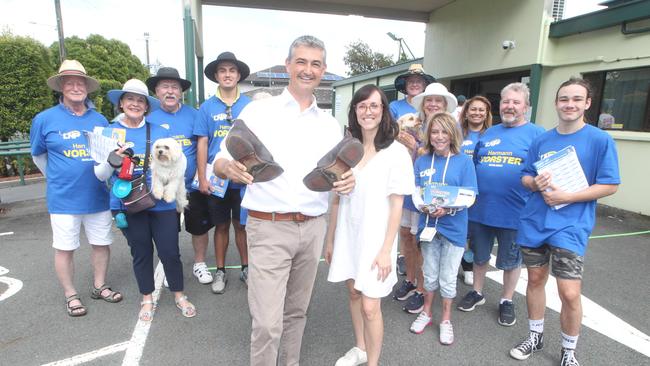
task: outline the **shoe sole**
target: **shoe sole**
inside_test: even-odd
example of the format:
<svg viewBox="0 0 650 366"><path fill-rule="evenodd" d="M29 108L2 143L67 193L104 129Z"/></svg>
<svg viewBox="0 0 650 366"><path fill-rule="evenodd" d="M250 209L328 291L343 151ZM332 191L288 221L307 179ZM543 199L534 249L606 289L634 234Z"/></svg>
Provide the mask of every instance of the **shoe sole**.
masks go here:
<svg viewBox="0 0 650 366"><path fill-rule="evenodd" d="M422 306L416 309L406 309L406 307L403 307L403 311L404 311L411 314L419 314L423 309L423 304Z"/></svg>
<svg viewBox="0 0 650 366"><path fill-rule="evenodd" d="M280 166L274 163L266 161L258 157L252 144L241 136L233 135L226 138L226 148L233 158L246 166L247 172L253 176L253 182L258 183L269 181L276 178L284 172Z"/></svg>
<svg viewBox="0 0 650 366"><path fill-rule="evenodd" d="M497 320L500 325L508 327L512 326L516 324L516 319L514 319L512 323L505 323L501 321L502 320L498 318Z"/></svg>
<svg viewBox="0 0 650 366"><path fill-rule="evenodd" d="M363 146L359 143L349 143L340 150L334 162L327 167L317 168L311 172L303 179L303 183L312 191L323 192L330 191L333 187L333 183L341 179L341 175L355 166L356 166L363 156Z"/></svg>
<svg viewBox="0 0 650 366"><path fill-rule="evenodd" d="M474 310L475 310L476 306L479 306L485 304L485 298L482 299L482 300L474 304L471 308L466 308L458 307L457 306L458 310L466 312L470 312Z"/></svg>
<svg viewBox="0 0 650 366"><path fill-rule="evenodd" d="M510 350L509 355L513 358L519 360L525 360L529 358L533 353L540 351L544 348L543 347L536 350L532 350L532 351L530 354L526 355L513 354L514 348Z"/></svg>
<svg viewBox="0 0 650 366"><path fill-rule="evenodd" d="M449 343L445 343L439 340L439 343L444 346L449 346L453 344L454 343L453 341Z"/></svg>
<svg viewBox="0 0 650 366"><path fill-rule="evenodd" d="M195 278L197 278L197 280L200 284L204 285L211 284L212 282L212 280L206 282L202 282L198 277L195 276Z"/></svg>

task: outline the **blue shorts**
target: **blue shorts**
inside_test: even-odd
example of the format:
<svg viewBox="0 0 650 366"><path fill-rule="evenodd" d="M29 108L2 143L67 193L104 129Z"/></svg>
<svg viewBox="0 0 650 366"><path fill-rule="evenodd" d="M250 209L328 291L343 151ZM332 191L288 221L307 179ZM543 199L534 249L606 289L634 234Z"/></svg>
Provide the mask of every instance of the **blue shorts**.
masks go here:
<svg viewBox="0 0 650 366"><path fill-rule="evenodd" d="M512 270L520 267L522 262L522 257L519 245L515 242L517 230L495 227L481 224L477 222L469 221L470 246L474 254L474 263L478 265L482 265L489 262L495 239L497 239L498 244L496 268L503 270Z"/></svg>

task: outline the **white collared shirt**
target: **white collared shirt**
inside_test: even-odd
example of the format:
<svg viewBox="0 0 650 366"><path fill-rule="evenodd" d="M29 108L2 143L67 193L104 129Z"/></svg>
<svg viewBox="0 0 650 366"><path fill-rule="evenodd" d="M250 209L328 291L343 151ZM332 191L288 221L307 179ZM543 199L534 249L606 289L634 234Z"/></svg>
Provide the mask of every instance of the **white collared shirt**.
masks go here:
<svg viewBox="0 0 650 366"><path fill-rule="evenodd" d="M284 169L284 173L272 181L248 185L242 204L247 209L265 212L299 212L306 215L313 216L324 214L328 207L328 192L312 192L303 183L303 178L316 167L317 162L342 139L342 131L334 117L318 108L314 97L311 106L301 112L299 104L286 88L281 95L252 102L246 106L239 116L268 149L277 163ZM220 152L216 155L215 160L221 158L232 159L226 148L224 139L221 144Z"/></svg>

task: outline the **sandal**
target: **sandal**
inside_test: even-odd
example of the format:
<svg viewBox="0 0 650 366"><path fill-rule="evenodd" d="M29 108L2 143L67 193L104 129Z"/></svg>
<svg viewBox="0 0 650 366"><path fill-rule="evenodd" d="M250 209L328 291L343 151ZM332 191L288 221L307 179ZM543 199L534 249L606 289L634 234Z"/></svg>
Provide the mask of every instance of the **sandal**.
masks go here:
<svg viewBox="0 0 650 366"><path fill-rule="evenodd" d="M139 320L141 321L148 322L152 321L154 312L155 311L156 303L151 300L143 300L140 304L142 305L140 306L148 305L152 305L152 309L150 310L142 310L141 308L139 315Z"/></svg>
<svg viewBox="0 0 650 366"><path fill-rule="evenodd" d="M113 291L108 285L104 284L98 288L93 287L91 291L91 298L96 299L102 299L110 303L115 303L120 302L123 298L121 293L117 291ZM110 291L108 295L101 295L106 290Z"/></svg>
<svg viewBox="0 0 650 366"><path fill-rule="evenodd" d="M176 306L179 310L181 310L182 315L187 318L191 318L195 316L196 315L196 311L195 306L188 301L186 295L183 295L183 296L175 300ZM185 301L187 305L183 306L180 303L182 302Z"/></svg>
<svg viewBox="0 0 650 366"><path fill-rule="evenodd" d="M73 294L73 295L66 297L65 302L67 314L72 317L78 317L83 316L87 314L87 310L85 306L81 303L80 296L79 298L78 294ZM78 300L80 304L71 306L70 303L76 300Z"/></svg>

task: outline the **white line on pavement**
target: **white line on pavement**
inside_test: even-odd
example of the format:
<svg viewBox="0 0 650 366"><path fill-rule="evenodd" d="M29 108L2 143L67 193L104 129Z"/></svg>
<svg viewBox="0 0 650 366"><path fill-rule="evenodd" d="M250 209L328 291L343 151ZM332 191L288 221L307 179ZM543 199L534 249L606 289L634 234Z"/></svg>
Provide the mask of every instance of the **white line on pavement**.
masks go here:
<svg viewBox="0 0 650 366"><path fill-rule="evenodd" d="M12 296L21 290L23 286L23 282L17 279L9 277L4 277L0 277L0 282L4 283L9 287L2 293L0 293L0 302ZM9 270L1 266L0 267L0 275L3 275L9 272Z"/></svg>
<svg viewBox="0 0 650 366"><path fill-rule="evenodd" d="M150 329L151 321L146 322L144 321L138 320L124 358L122 364L124 366L138 366L141 358L147 337ZM153 302L157 304L160 297L160 291L164 277L164 273L162 264L160 261L156 267L154 275L155 285L155 289L152 294ZM152 321L155 314L155 306L152 315Z"/></svg>
<svg viewBox="0 0 650 366"><path fill-rule="evenodd" d="M92 361L100 357L106 356L111 354L125 350L131 342L127 341L125 342L119 343L112 345L99 349L83 354L79 355L69 358L63 360L57 361L43 365L44 366L73 366Z"/></svg>
<svg viewBox="0 0 650 366"><path fill-rule="evenodd" d="M582 324L646 356L650 356L650 337L616 316L607 310L583 295L582 296L583 315ZM557 284L552 275L549 275L549 280L546 285L546 306L551 309L559 313L561 308L561 303L558 292ZM517 292L525 296L528 280L526 268L523 268L516 289ZM503 271L499 270L487 272L487 277L503 285ZM495 267L496 261L496 257L491 254L490 265Z"/></svg>
<svg viewBox="0 0 650 366"><path fill-rule="evenodd" d="M0 232L0 236L5 236L12 235L15 233L13 232L2 232L1 234Z"/></svg>

